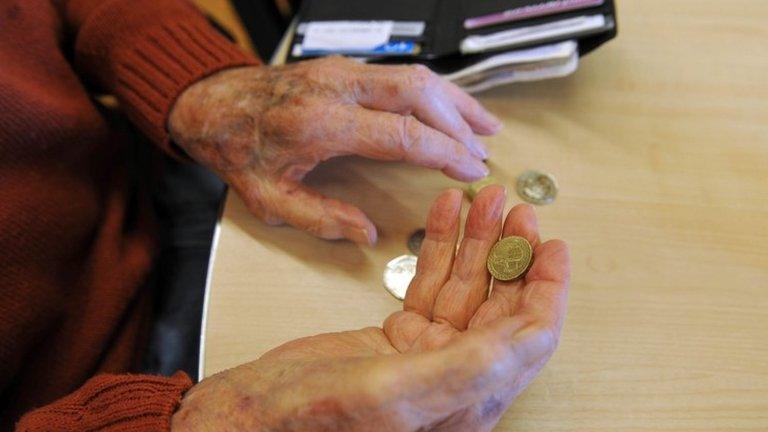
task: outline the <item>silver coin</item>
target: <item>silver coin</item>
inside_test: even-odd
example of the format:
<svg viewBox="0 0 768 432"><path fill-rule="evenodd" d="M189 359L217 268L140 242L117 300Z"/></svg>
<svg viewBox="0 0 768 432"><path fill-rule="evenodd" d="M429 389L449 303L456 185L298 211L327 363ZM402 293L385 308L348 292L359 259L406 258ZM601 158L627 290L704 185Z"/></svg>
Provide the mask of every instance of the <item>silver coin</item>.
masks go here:
<svg viewBox="0 0 768 432"><path fill-rule="evenodd" d="M407 244L408 248L413 254L418 256L420 252L421 246L425 237L425 229L419 229L412 233L408 240Z"/></svg>
<svg viewBox="0 0 768 432"><path fill-rule="evenodd" d="M392 260L387 264L383 274L383 283L388 292L396 298L400 300L404 299L409 285L416 272L417 257L413 255L402 255Z"/></svg>
<svg viewBox="0 0 768 432"><path fill-rule="evenodd" d="M552 175L535 171L526 171L518 177L516 188L518 195L527 202L539 205L544 205L552 203L556 198L558 191L558 186L556 180Z"/></svg>

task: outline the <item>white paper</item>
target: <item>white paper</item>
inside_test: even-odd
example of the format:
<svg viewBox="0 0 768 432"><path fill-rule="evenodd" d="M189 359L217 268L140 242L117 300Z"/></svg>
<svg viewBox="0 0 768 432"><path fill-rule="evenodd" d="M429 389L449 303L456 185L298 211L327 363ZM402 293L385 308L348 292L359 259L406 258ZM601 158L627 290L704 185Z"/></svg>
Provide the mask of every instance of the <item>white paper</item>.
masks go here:
<svg viewBox="0 0 768 432"><path fill-rule="evenodd" d="M592 30L604 28L608 24L604 15L594 15L592 16L583 16L551 22L544 24L513 29L485 35L470 36L464 39L461 44L461 53L473 53L539 41L564 36L575 35Z"/></svg>
<svg viewBox="0 0 768 432"><path fill-rule="evenodd" d="M391 32L391 36L410 37L420 37L424 33L425 27L425 22L421 21L393 21L393 24ZM296 33L303 36L306 32L308 22L303 22L297 25Z"/></svg>
<svg viewBox="0 0 768 432"><path fill-rule="evenodd" d="M569 75L577 70L579 62L579 58L578 53L574 53L570 58L563 62L558 64L545 66L538 68L532 68L529 63L522 71L513 66L509 70L501 71L480 82L461 87L468 93L475 93L487 90L499 86L517 82L535 81L563 77Z"/></svg>
<svg viewBox="0 0 768 432"><path fill-rule="evenodd" d="M507 52L490 57L478 63L444 76L447 80L455 81L471 75L480 73L485 71L503 66L527 63L549 61L559 59L567 60L577 51L578 45L575 41L567 41L559 43L547 45L538 47Z"/></svg>
<svg viewBox="0 0 768 432"><path fill-rule="evenodd" d="M325 51L342 51L371 50L388 42L392 33L393 21L321 21L307 23L302 45L302 49L306 51L320 50Z"/></svg>

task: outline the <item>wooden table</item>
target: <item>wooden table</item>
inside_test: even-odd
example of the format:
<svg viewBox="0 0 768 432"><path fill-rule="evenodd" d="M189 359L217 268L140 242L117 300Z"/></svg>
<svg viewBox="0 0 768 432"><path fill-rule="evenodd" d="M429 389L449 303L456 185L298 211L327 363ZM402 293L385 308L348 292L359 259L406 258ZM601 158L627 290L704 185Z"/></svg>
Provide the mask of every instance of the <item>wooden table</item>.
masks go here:
<svg viewBox="0 0 768 432"><path fill-rule="evenodd" d="M574 269L569 311L560 348L546 368L503 418L499 431L768 431L768 20L768 1L628 0L619 2L620 37L586 58L577 73L569 78L494 90L481 96L482 102L507 123L504 132L489 141L494 175L511 187L520 172L534 168L555 174L562 189L555 204L539 208L543 236L567 239L572 249ZM365 209L380 228L380 245L372 249L314 239L289 228L268 228L250 216L237 196L229 195L220 227L205 322L204 375L254 359L277 344L305 335L376 325L401 305L382 289L381 274L387 260L406 252L407 234L423 225L428 204L444 187L463 186L428 170L356 160L338 160L313 173L309 181L327 194L343 197Z"/></svg>

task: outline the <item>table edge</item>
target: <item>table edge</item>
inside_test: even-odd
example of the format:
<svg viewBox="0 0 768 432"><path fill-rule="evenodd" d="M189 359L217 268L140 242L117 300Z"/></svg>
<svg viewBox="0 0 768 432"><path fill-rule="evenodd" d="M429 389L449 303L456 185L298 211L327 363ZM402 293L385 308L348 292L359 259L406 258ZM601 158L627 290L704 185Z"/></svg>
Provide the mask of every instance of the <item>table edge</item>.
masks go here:
<svg viewBox="0 0 768 432"><path fill-rule="evenodd" d="M206 333L210 299L212 288L213 271L221 234L221 224L223 217L228 196L229 188L225 187L221 199L214 231L210 250L205 283L199 343L198 357L198 381L202 381L205 376L205 361ZM270 60L271 65L283 64L287 54L288 44L298 22L296 18L294 18L284 34L273 56Z"/></svg>

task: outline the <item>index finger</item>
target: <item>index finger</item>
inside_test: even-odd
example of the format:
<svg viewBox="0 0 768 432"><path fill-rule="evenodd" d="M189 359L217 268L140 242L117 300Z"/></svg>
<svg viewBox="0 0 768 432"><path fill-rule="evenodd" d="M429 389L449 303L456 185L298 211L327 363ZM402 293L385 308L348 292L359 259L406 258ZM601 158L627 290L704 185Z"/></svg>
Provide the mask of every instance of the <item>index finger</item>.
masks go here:
<svg viewBox="0 0 768 432"><path fill-rule="evenodd" d="M488 158L486 146L476 137L468 119L461 115L457 97L453 96L446 80L422 65L396 66L368 65L362 77L355 80L357 102L368 108L403 114L413 113L419 120L431 127L442 132L463 143L479 158ZM476 123L477 116L469 116ZM461 102L469 103L462 98Z"/></svg>
<svg viewBox="0 0 768 432"><path fill-rule="evenodd" d="M434 302L440 290L449 278L453 264L459 232L462 192L455 189L450 189L440 194L431 207L427 219L425 236L420 250L416 273L406 293L404 301L404 310L418 313L431 321Z"/></svg>
<svg viewBox="0 0 768 432"><path fill-rule="evenodd" d="M482 161L471 154L464 145L449 136L422 123L414 117L357 107L352 107L341 112L343 122L348 127L340 128L331 136L327 137L335 155L354 154L378 160L402 161L430 168L442 170L446 175L461 181L475 181L487 175L489 171L487 167Z"/></svg>
<svg viewBox="0 0 768 432"><path fill-rule="evenodd" d="M446 82L447 93L452 99L459 112L462 116L476 133L487 136L497 134L503 127L501 121L487 110L478 100L467 93L452 82Z"/></svg>

